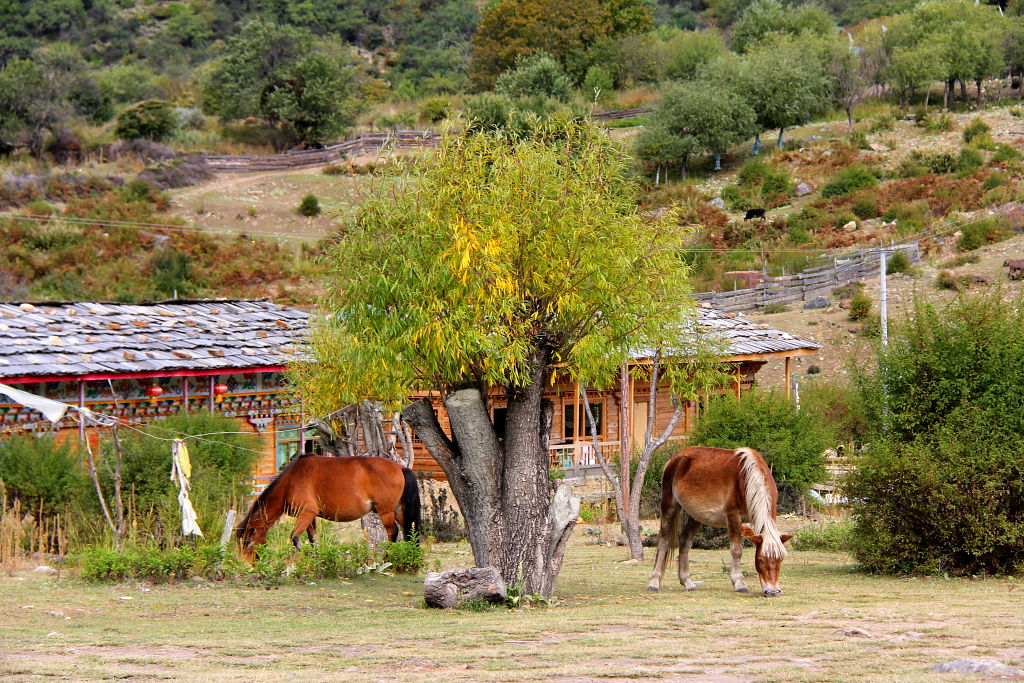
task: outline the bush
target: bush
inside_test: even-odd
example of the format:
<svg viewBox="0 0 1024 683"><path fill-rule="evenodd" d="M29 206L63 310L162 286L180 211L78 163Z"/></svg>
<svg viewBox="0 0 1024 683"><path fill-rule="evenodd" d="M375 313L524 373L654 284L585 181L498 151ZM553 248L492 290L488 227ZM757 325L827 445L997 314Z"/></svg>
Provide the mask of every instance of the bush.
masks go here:
<svg viewBox="0 0 1024 683"><path fill-rule="evenodd" d="M601 100L610 97L614 92L614 83L612 75L604 68L597 65L592 65L587 71L582 86L582 92L585 98Z"/></svg>
<svg viewBox="0 0 1024 683"><path fill-rule="evenodd" d="M886 274L901 273L908 273L912 271L912 267L908 256L905 251L897 250L890 254L886 262Z"/></svg>
<svg viewBox="0 0 1024 683"><path fill-rule="evenodd" d="M983 121L980 117L973 119L965 128L963 132L963 138L964 142L969 144L976 139L989 134L991 130L990 126Z"/></svg>
<svg viewBox="0 0 1024 683"><path fill-rule="evenodd" d="M957 169L961 176L966 176L971 174L979 168L983 166L985 162L984 156L981 151L972 147L965 147L961 149L958 160Z"/></svg>
<svg viewBox="0 0 1024 683"><path fill-rule="evenodd" d="M88 483L78 454L72 449L71 440L57 442L52 436L22 436L10 438L0 442L0 478L9 496L22 500L22 510L30 514L42 509L44 516L63 511L67 505L84 501L89 494Z"/></svg>
<svg viewBox="0 0 1024 683"><path fill-rule="evenodd" d="M850 145L858 149L868 149L869 145L867 135L862 131L855 131L850 134Z"/></svg>
<svg viewBox="0 0 1024 683"><path fill-rule="evenodd" d="M955 124L951 116L947 114L941 114L937 116L929 116L924 127L930 132L947 132L953 129Z"/></svg>
<svg viewBox="0 0 1024 683"><path fill-rule="evenodd" d="M877 200L874 196L862 195L855 199L851 208L854 215L863 220L878 217L879 211Z"/></svg>
<svg viewBox="0 0 1024 683"><path fill-rule="evenodd" d="M442 98L438 97L425 100L421 103L418 114L420 119L432 123L437 123L444 120L448 116L449 102L448 98Z"/></svg>
<svg viewBox="0 0 1024 683"><path fill-rule="evenodd" d="M849 312L849 319L856 321L862 321L868 318L871 312L872 306L872 299L862 292L858 292L852 297Z"/></svg>
<svg viewBox="0 0 1024 683"><path fill-rule="evenodd" d="M975 222L967 224L961 227L961 236L957 243L957 248L961 251L970 251L1007 238L1013 234L1008 230L1003 222L995 218L986 218Z"/></svg>
<svg viewBox="0 0 1024 683"><path fill-rule="evenodd" d="M167 139L174 133L177 123L177 118L174 110L169 103L159 100L148 100L139 103L122 111L118 116L115 128L115 135L122 140L146 139L160 141Z"/></svg>
<svg viewBox="0 0 1024 683"><path fill-rule="evenodd" d="M797 531L791 545L793 549L802 551L811 550L834 552L843 552L848 551L852 529L852 524L848 522L832 522L815 524L803 527Z"/></svg>
<svg viewBox="0 0 1024 683"><path fill-rule="evenodd" d="M415 574L422 570L425 564L425 552L423 546L412 540L406 540L397 542L381 544L381 551L383 555L383 561L389 563L394 571L401 573Z"/></svg>
<svg viewBox="0 0 1024 683"><path fill-rule="evenodd" d="M690 444L728 448L747 446L759 451L770 467L778 485L787 485L799 492L805 492L814 481L819 481L824 475L823 451L832 444L833 436L819 416L808 411L798 411L794 403L774 392L750 391L738 401L733 396L722 396L710 400L691 437Z"/></svg>
<svg viewBox="0 0 1024 683"><path fill-rule="evenodd" d="M854 502L854 527L851 543L853 554L868 570L897 573L941 571L960 574L1015 572L1024 567L1024 451L1019 446L1019 435L1024 432L1024 404L1020 400L1020 387L1024 381L1024 300L1003 301L999 292L987 296L958 299L943 311L918 301L913 315L892 329L884 367L862 370L855 377L873 426L870 446L845 484L845 493Z"/></svg>
<svg viewBox="0 0 1024 683"><path fill-rule="evenodd" d="M297 214L307 217L313 217L319 215L321 212L321 208L317 197L313 194L307 194L302 199L296 210Z"/></svg>
<svg viewBox="0 0 1024 683"><path fill-rule="evenodd" d="M1021 158L1021 153L1015 148L1009 145L1002 143L998 143L995 147L995 151L992 158L993 162L1003 163L1016 160Z"/></svg>
<svg viewBox="0 0 1024 683"><path fill-rule="evenodd" d="M544 53L536 53L529 56L520 58L517 62L515 68L504 73L497 78L495 85L495 92L517 98L538 96L554 99L567 104L572 97L572 82L558 61Z"/></svg>
<svg viewBox="0 0 1024 683"><path fill-rule="evenodd" d="M985 191L991 190L1006 184L1009 180L1005 174L998 172L993 172L986 177L982 186Z"/></svg>
<svg viewBox="0 0 1024 683"><path fill-rule="evenodd" d="M480 95L466 98L464 105L464 112L469 121L469 130L493 131L505 128L508 124L514 105L513 100L509 96L485 93Z"/></svg>
<svg viewBox="0 0 1024 683"><path fill-rule="evenodd" d="M877 186L878 178L871 171L864 167L855 165L842 170L827 183L821 190L821 196L826 198L846 195L861 188Z"/></svg>

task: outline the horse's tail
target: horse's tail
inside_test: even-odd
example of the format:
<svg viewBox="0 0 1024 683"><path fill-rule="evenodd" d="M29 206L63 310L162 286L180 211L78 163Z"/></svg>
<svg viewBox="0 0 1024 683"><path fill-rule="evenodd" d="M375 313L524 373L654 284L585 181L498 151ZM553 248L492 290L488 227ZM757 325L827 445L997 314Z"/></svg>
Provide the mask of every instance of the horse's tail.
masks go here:
<svg viewBox="0 0 1024 683"><path fill-rule="evenodd" d="M754 533L763 537L762 552L766 557L783 557L787 554L775 522L775 509L776 497L773 493L774 486L769 486L771 474L763 460L756 452L749 448L741 447L733 452L740 460L745 480L744 495L748 516Z"/></svg>
<svg viewBox="0 0 1024 683"><path fill-rule="evenodd" d="M415 475L411 469L403 467L403 473L405 484L400 503L402 507L403 535L405 540L411 540L415 537L419 543L422 534L421 517L421 507L418 483Z"/></svg>
<svg viewBox="0 0 1024 683"><path fill-rule="evenodd" d="M676 503L673 490L676 470L683 459L676 455L667 462L663 472L662 483L661 524L659 533L666 543L666 563L671 555L672 551L678 548L682 516L682 508Z"/></svg>

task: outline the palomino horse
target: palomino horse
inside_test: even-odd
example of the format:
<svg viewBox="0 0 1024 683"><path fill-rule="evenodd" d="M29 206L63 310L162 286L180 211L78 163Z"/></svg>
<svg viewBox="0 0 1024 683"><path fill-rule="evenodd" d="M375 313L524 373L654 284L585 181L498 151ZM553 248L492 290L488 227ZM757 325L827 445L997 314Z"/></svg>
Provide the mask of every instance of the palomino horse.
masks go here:
<svg viewBox="0 0 1024 683"><path fill-rule="evenodd" d="M755 565L765 597L776 597L783 593L778 585L779 568L786 554L784 545L792 536L779 533L775 523L777 490L770 471L760 454L749 448L726 449L705 447L690 447L681 451L666 464L663 476L660 532L654 569L648 590L657 592L672 548L679 546L679 581L688 591L697 590L690 577L688 555L694 537L703 524L728 528L732 560L730 577L737 592L749 592L741 572L742 536L755 544ZM683 510L689 517L680 531ZM742 521L749 521L754 529L741 525Z"/></svg>
<svg viewBox="0 0 1024 683"><path fill-rule="evenodd" d="M335 521L351 521L359 519L371 511L377 512L392 541L396 541L400 525L406 540L412 540L414 531L420 531L420 501L417 481L412 471L389 459L377 457L361 457L302 456L286 466L254 502L245 518L235 531L246 559L252 560L255 546L265 543L268 530L283 514L295 515L296 523L291 536L293 543L298 549L302 532L308 532L311 542L315 540L315 520L318 516Z"/></svg>

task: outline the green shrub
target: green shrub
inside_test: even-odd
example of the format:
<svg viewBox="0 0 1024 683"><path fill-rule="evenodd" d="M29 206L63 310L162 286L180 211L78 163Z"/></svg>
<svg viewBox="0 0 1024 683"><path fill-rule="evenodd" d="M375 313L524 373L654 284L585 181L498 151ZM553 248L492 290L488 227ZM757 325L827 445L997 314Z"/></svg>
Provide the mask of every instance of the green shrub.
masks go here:
<svg viewBox="0 0 1024 683"><path fill-rule="evenodd" d="M855 165L842 170L831 179L821 190L821 196L826 198L845 195L860 189L877 185L878 179L871 171L862 166Z"/></svg>
<svg viewBox="0 0 1024 683"><path fill-rule="evenodd" d="M762 182L761 187L762 196L769 199L781 196L788 197L792 190L793 182L785 171L781 170L769 169Z"/></svg>
<svg viewBox="0 0 1024 683"><path fill-rule="evenodd" d="M985 164L985 158L981 151L972 147L965 147L961 149L958 160L957 169L961 176L966 176L971 174Z"/></svg>
<svg viewBox="0 0 1024 683"><path fill-rule="evenodd" d="M437 123L444 120L448 115L449 108L450 104L448 98L436 97L424 100L420 105L418 114L420 119L432 123Z"/></svg>
<svg viewBox="0 0 1024 683"><path fill-rule="evenodd" d="M1016 160L1021 158L1021 153L1015 148L1009 145L1002 143L996 144L994 153L992 159L994 162L1003 163Z"/></svg>
<svg viewBox="0 0 1024 683"><path fill-rule="evenodd" d="M566 74L561 64L547 53L536 53L518 59L514 68L500 75L495 82L495 92L515 98L526 98L536 96L554 99L567 104L572 97L572 81Z"/></svg>
<svg viewBox="0 0 1024 683"><path fill-rule="evenodd" d="M315 195L310 193L304 196L296 210L297 214L307 217L313 217L319 215L321 212L321 208L318 200Z"/></svg>
<svg viewBox="0 0 1024 683"><path fill-rule="evenodd" d="M792 549L804 551L811 550L833 552L843 552L848 551L853 524L849 522L828 522L814 524L803 527L797 531L791 545Z"/></svg>
<svg viewBox="0 0 1024 683"><path fill-rule="evenodd" d="M392 569L399 573L415 574L421 571L425 564L425 552L423 546L413 540L382 544L380 549L383 555L383 560L391 565Z"/></svg>
<svg viewBox="0 0 1024 683"><path fill-rule="evenodd" d="M929 116L924 127L930 132L947 132L953 129L955 124L951 116L947 114L942 114L935 116Z"/></svg>
<svg viewBox="0 0 1024 683"><path fill-rule="evenodd" d="M851 209L855 216L863 220L878 217L879 211L877 200L874 196L866 195L862 195L855 198Z"/></svg>
<svg viewBox="0 0 1024 683"><path fill-rule="evenodd" d="M960 297L942 311L918 300L913 314L892 328L885 363L879 370L864 368L854 376L873 426L870 446L845 484L845 494L852 500L855 523L850 545L855 556L868 570L897 573L937 571L962 574L1015 572L1024 567L1024 452L1019 445L1019 435L1024 432L1024 402L1020 402L1020 387L1024 381L1024 300L1004 301L998 291L984 297Z"/></svg>
<svg viewBox="0 0 1024 683"><path fill-rule="evenodd" d="M823 451L831 444L833 438L828 426L818 416L808 411L798 411L794 403L776 392L750 391L738 401L730 395L710 399L691 437L690 444L728 448L747 446L759 451L770 467L777 483L787 485L800 492L806 491L810 484L824 477Z"/></svg>
<svg viewBox="0 0 1024 683"><path fill-rule="evenodd" d="M755 186L761 184L770 172L770 167L759 157L751 157L742 165L738 173L738 180L740 184L747 186Z"/></svg>
<svg viewBox="0 0 1024 683"><path fill-rule="evenodd" d="M487 93L483 94L466 98L464 102L464 114L469 120L468 128L472 130L493 131L506 128L515 105L509 96Z"/></svg>
<svg viewBox="0 0 1024 683"><path fill-rule="evenodd" d="M720 195L723 200L729 209L735 211L745 211L753 207L753 205L746 193L742 192L737 186L730 185L722 188Z"/></svg>
<svg viewBox="0 0 1024 683"><path fill-rule="evenodd" d="M963 226L960 228L961 236L957 243L957 248L961 251L970 251L981 247L1010 237L1012 233L999 218L986 218Z"/></svg>
<svg viewBox="0 0 1024 683"><path fill-rule="evenodd" d="M871 298L862 292L859 292L852 297L849 312L849 319L856 321L860 321L864 320L870 315L873 303Z"/></svg>
<svg viewBox="0 0 1024 683"><path fill-rule="evenodd" d="M606 99L614 94L614 82L611 73L603 67L597 65L593 65L588 68L583 81L581 89L584 97L591 100L595 99L602 100Z"/></svg>
<svg viewBox="0 0 1024 683"><path fill-rule="evenodd" d="M866 133L862 131L855 131L850 134L850 145L858 149L868 149L869 145L868 139Z"/></svg>
<svg viewBox="0 0 1024 683"><path fill-rule="evenodd" d="M169 138L176 130L177 120L173 107L169 103L159 100L146 100L124 110L118 115L115 128L115 135L122 140L132 140L141 138L159 141Z"/></svg>
<svg viewBox="0 0 1024 683"><path fill-rule="evenodd" d="M855 281L832 289L832 295L840 299L850 298L851 299L857 294L863 292L865 286L863 282Z"/></svg>
<svg viewBox="0 0 1024 683"><path fill-rule="evenodd" d="M908 273L912 271L912 267L910 260L905 251L899 250L889 254L886 263L886 274L901 273Z"/></svg>
<svg viewBox="0 0 1024 683"><path fill-rule="evenodd" d="M964 278L956 275L949 270L943 269L936 275L935 286L940 289L948 289L954 291L960 291L965 288Z"/></svg>
<svg viewBox="0 0 1024 683"><path fill-rule="evenodd" d="M895 122L893 115L886 113L874 116L871 120L870 132L873 133L888 131L892 130L894 128Z"/></svg>
<svg viewBox="0 0 1024 683"><path fill-rule="evenodd" d="M1013 107L1009 109L1010 115L1014 117L1020 117L1024 116L1024 110L1020 107Z"/></svg>
<svg viewBox="0 0 1024 683"><path fill-rule="evenodd" d="M22 510L31 513L42 508L44 516L65 510L66 506L85 501L89 494L88 481L83 469L80 457L72 447L73 440L58 441L50 436L22 436L0 440L0 479L6 488L7 495L21 500Z"/></svg>
<svg viewBox="0 0 1024 683"><path fill-rule="evenodd" d="M963 138L964 142L969 144L981 136L989 134L991 130L990 126L983 121L980 117L976 117L966 126L963 132Z"/></svg>
<svg viewBox="0 0 1024 683"><path fill-rule="evenodd" d="M1005 174L998 172L993 172L987 176L983 182L983 190L988 191L1006 184L1009 180Z"/></svg>

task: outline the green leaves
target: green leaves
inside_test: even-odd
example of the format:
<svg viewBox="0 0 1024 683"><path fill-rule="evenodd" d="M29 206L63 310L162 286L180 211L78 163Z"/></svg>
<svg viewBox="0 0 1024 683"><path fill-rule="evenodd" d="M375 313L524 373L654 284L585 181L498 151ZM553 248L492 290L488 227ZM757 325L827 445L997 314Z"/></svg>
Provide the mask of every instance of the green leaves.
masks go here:
<svg viewBox="0 0 1024 683"><path fill-rule="evenodd" d="M470 382L512 389L526 385L541 356L558 365L554 371L594 383L608 381L631 350L675 344L693 310L687 284L687 267L676 255L688 231L669 222L647 225L637 213L628 157L603 132L587 123L557 121L540 124L532 139L519 140L497 134L470 134L447 139L417 177L370 198L345 236L327 255L330 276L324 307L328 313L313 331L311 351L320 364L308 367L301 383L306 393L314 391L319 378L347 395L376 387L374 399L401 399L417 390L446 389Z"/></svg>

